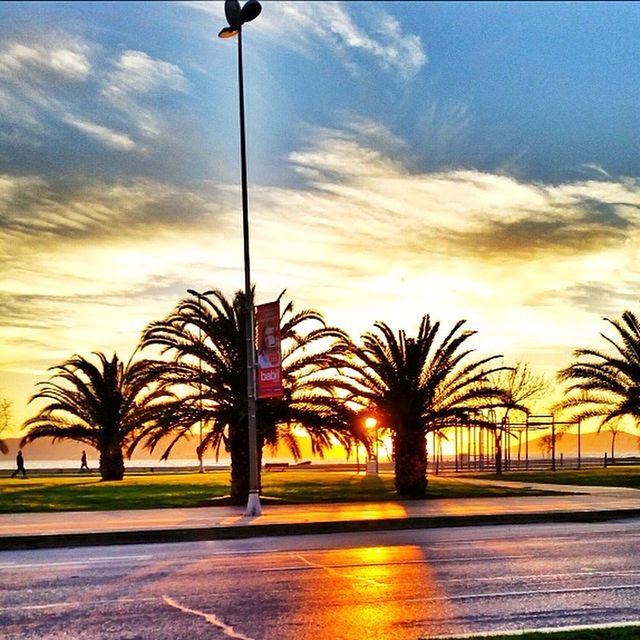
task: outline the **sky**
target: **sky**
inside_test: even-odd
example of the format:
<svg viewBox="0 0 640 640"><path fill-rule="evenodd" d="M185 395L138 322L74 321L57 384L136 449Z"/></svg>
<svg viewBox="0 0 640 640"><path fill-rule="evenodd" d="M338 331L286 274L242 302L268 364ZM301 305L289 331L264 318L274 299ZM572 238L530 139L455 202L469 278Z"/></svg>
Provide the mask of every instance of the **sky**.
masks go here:
<svg viewBox="0 0 640 640"><path fill-rule="evenodd" d="M252 277L258 303L268 302L284 291L298 309L312 307L356 337L381 320L412 335L427 312L446 327L466 318L478 355L503 354L507 363L523 360L548 377L570 363L575 347L598 346L604 319L637 307L640 278L640 59L638 55L639 3L296 2L265 1L261 16L243 29ZM218 288L230 295L244 286L241 215L237 58L237 42L216 37L226 24L222 2L1 2L0 17L0 393L12 401L16 427L34 411L26 402L51 368L73 355L101 351L129 359L146 324L164 317L188 290Z"/></svg>

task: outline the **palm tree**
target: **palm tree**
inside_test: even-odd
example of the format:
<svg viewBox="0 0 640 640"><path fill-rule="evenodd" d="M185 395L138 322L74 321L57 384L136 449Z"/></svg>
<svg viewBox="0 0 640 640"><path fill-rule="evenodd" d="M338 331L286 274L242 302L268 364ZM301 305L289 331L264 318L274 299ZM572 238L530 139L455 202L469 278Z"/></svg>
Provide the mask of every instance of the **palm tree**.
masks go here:
<svg viewBox="0 0 640 640"><path fill-rule="evenodd" d="M172 356L161 375L163 380L182 389L182 404L170 426L151 426L137 437L137 441L144 439L151 449L169 435L170 441L162 456L166 460L177 440L190 435L192 428L202 419L207 426L200 453L209 447L218 455L225 450L231 454L231 502L238 505L246 502L249 489L249 475L244 292L239 292L229 301L219 289L211 292L183 299L164 320L152 323L144 331L141 342L142 349L158 345L164 353ZM333 378L330 374L331 359L344 335L340 330L327 326L320 313L310 310L293 313L293 304L288 303L281 314L282 364L284 395L282 399L258 400L257 448L260 464L263 446L284 442L295 458L299 457L299 448L292 428L302 426L310 436L313 452L320 454L332 445L333 436L348 447L352 439L355 414L336 397Z"/></svg>
<svg viewBox="0 0 640 640"><path fill-rule="evenodd" d="M348 355L341 356L343 372L340 382L341 386L350 393L350 400L369 407L380 423L392 432L395 457L395 486L399 495L414 498L424 497L427 486L427 461L426 434L446 427L481 422L481 418L473 416L477 410L490 406L502 393L490 384L488 376L504 368L493 364L500 355L469 361L470 349L463 349L464 344L475 332L461 329L466 321L458 321L450 332L438 343L439 322L433 322L428 314L422 318L417 337L407 337L403 330L395 334L386 323L375 322L375 331L365 333L362 337L362 346L351 344Z"/></svg>
<svg viewBox="0 0 640 640"><path fill-rule="evenodd" d="M598 431L606 427L612 429L612 457L618 421L625 416L633 418L637 425L640 421L640 323L636 315L630 311L625 311L620 319L603 319L618 333L612 338L601 332L601 337L613 348L611 353L593 349L578 349L573 352L577 361L558 373L559 379L570 383L565 398L559 403L558 408L565 410L576 420L589 419L599 419Z"/></svg>
<svg viewBox="0 0 640 640"><path fill-rule="evenodd" d="M171 415L170 408L176 399L161 386L152 384L156 378L153 361L143 360L125 365L116 355L110 360L102 353L95 353L99 362L98 366L77 354L62 364L51 368L55 373L48 382L40 383L40 390L29 400L43 399L49 402L39 413L25 422L23 427L30 430L21 442L22 446L43 437L50 437L54 440L66 439L81 442L97 449L100 456L100 471L102 480L122 480L124 473L123 449L132 439L136 431Z"/></svg>

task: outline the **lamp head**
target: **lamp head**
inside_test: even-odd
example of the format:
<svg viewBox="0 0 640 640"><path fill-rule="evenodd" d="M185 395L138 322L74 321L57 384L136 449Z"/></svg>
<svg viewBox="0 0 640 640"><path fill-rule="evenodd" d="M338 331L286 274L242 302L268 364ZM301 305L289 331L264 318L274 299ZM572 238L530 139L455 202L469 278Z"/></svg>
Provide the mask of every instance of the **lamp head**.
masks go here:
<svg viewBox="0 0 640 640"><path fill-rule="evenodd" d="M241 10L239 0L225 0L225 16L230 27L233 28L238 28L242 25L241 16Z"/></svg>
<svg viewBox="0 0 640 640"><path fill-rule="evenodd" d="M240 12L240 16L241 24L251 21L258 17L261 12L262 8L260 2L257 0L248 0L242 8Z"/></svg>
<svg viewBox="0 0 640 640"><path fill-rule="evenodd" d="M233 37L239 33L242 25L255 19L261 12L262 8L259 0L248 0L241 9L239 0L225 0L225 15L229 26L222 29L218 34L220 38L229 38Z"/></svg>
<svg viewBox="0 0 640 640"><path fill-rule="evenodd" d="M230 27L225 27L220 31L218 35L219 37L224 39L231 38L235 36L239 33L240 29L238 26L238 28Z"/></svg>

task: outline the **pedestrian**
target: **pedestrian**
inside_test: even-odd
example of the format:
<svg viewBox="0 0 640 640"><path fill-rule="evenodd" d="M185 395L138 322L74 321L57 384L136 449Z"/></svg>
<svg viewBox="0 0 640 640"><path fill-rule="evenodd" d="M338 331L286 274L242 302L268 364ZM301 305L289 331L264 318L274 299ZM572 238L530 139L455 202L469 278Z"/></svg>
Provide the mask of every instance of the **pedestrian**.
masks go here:
<svg viewBox="0 0 640 640"><path fill-rule="evenodd" d="M90 471L89 466L88 468L86 452L85 450L82 451L81 460L81 464L80 471L81 471L85 470Z"/></svg>
<svg viewBox="0 0 640 640"><path fill-rule="evenodd" d="M24 458L21 450L19 450L16 459L16 469L11 477L14 478L20 471L25 479L26 477L26 472L24 464Z"/></svg>

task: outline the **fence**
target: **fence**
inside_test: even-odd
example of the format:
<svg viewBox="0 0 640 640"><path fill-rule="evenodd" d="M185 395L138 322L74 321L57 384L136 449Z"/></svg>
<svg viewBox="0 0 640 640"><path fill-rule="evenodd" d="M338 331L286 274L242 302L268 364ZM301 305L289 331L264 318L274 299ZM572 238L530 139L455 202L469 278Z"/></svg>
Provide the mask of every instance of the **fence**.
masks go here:
<svg viewBox="0 0 640 640"><path fill-rule="evenodd" d="M554 460L550 458L538 458L520 459L512 458L503 460L502 471L531 471L572 470L621 466L640 465L640 458L636 457L617 458L613 460L606 453L601 457L568 457L561 454ZM433 458L428 461L428 472L435 474L446 474L472 472L484 472L491 473L496 471L495 460L485 457L470 457L462 453L457 459L453 457Z"/></svg>

